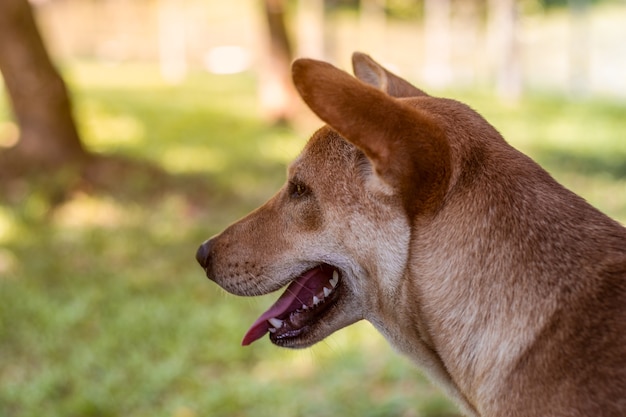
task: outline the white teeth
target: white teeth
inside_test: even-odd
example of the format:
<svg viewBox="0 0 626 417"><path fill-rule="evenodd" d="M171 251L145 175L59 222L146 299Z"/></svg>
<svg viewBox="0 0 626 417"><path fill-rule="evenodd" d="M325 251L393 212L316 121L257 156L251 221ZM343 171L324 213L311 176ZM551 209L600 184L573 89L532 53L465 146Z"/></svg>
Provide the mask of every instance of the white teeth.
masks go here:
<svg viewBox="0 0 626 417"><path fill-rule="evenodd" d="M281 320L277 318L271 318L267 321L276 329L277 329L281 328L283 324L283 320Z"/></svg>
<svg viewBox="0 0 626 417"><path fill-rule="evenodd" d="M333 288L334 288L337 286L339 278L338 272L335 269L333 272L333 277L329 281Z"/></svg>
<svg viewBox="0 0 626 417"><path fill-rule="evenodd" d="M329 281L331 288L323 287L323 295L320 294L320 296L314 295L312 299L312 305L302 304L301 310L307 310L321 303L331 294L338 284L339 280L339 275L338 271L334 270L332 276L332 277ZM267 321L276 329L281 328L283 324L283 320L276 318L272 318Z"/></svg>
<svg viewBox="0 0 626 417"><path fill-rule="evenodd" d="M276 328L271 327L268 329L270 333L274 333L276 332Z"/></svg>

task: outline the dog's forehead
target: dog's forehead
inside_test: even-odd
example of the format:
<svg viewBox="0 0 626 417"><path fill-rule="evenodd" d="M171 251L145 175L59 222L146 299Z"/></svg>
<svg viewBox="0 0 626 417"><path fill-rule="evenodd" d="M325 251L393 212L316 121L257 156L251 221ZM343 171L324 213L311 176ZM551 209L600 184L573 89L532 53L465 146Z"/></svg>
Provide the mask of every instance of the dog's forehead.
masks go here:
<svg viewBox="0 0 626 417"><path fill-rule="evenodd" d="M328 126L324 126L313 134L298 157L290 164L289 169L290 175L311 169L307 167L314 167L318 173L321 167L331 168L336 171L342 167L346 167L349 161L353 159L355 153L357 152L355 147L339 135L338 133Z"/></svg>

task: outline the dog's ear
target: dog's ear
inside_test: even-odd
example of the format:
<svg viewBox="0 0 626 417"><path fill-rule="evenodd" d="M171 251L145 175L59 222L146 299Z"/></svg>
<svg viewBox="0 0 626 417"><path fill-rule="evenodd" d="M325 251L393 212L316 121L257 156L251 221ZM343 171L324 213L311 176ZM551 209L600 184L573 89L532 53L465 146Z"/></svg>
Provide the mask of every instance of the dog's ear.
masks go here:
<svg viewBox="0 0 626 417"><path fill-rule="evenodd" d="M305 102L327 124L363 151L371 162L378 177L404 198L407 210L412 212L427 205L437 204L443 197L450 177L450 150L443 131L434 119L403 101L392 97L380 90L355 78L327 63L309 59L299 59L294 62L292 69L294 84Z"/></svg>
<svg viewBox="0 0 626 417"><path fill-rule="evenodd" d="M390 72L367 55L356 51L352 56L352 61L353 71L356 77L362 81L375 87L385 92L393 97L408 97L427 96L427 94L405 80Z"/></svg>

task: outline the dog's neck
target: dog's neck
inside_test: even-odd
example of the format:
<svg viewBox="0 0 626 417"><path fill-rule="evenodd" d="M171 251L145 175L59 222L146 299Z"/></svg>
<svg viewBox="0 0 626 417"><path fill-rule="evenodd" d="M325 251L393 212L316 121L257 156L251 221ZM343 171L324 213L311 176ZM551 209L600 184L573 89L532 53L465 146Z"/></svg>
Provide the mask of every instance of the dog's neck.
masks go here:
<svg viewBox="0 0 626 417"><path fill-rule="evenodd" d="M479 417L480 415L477 411L472 399L469 398L465 390L459 385L459 381L455 381L439 353L435 349L428 331L423 326L421 320L414 316L415 310L405 310L402 305L404 301L398 299L399 305L390 305L382 311L387 311L382 315L377 315L368 319L396 350L408 357L420 367L436 383L450 396L455 399L457 403L468 417Z"/></svg>
<svg viewBox="0 0 626 417"><path fill-rule="evenodd" d="M457 399L467 415L478 416L486 412L484 404L490 404L498 396L509 373L522 354L528 350L551 316L556 304L554 296L535 294L526 280L519 278L525 275L523 261L497 255L503 251L507 253L519 253L518 249L507 246L517 243L497 234L502 222L491 217L499 215L484 207L475 207L476 213L464 223L450 223L446 211L414 228L408 266L396 299L379 309L380 315L370 320L396 348L416 362L451 395ZM467 199L464 195L457 207L452 200L445 209L450 212L468 210ZM492 236L492 239L476 240L472 236ZM503 276L501 271L508 271L509 275Z"/></svg>
<svg viewBox="0 0 626 417"><path fill-rule="evenodd" d="M581 297L593 290L582 285L591 265L599 271L607 255L593 247L594 242L586 242L585 233L595 227L588 219L592 219L623 240L624 230L609 219L599 215L581 199L555 199L550 196L569 193L547 182L534 188L538 194L531 202L518 199L517 212L493 206L488 200L472 201L470 189L456 198L451 197L444 211L415 229L412 238L410 261L397 298L378 310L380 314L370 320L394 347L418 363L457 400L468 416L501 415L505 412L507 391L511 376L524 357L532 356L536 344L549 326L558 321L558 311L563 308L563 297ZM545 247L543 236L559 236L549 243L554 246L550 252ZM451 214L470 211L472 216L451 215L458 221L449 222ZM528 275L528 263L533 264L534 274ZM558 220L555 213L562 217L569 213L569 218ZM491 192L507 193L504 188ZM554 274L555 267L562 273ZM528 369L529 374L539 370Z"/></svg>

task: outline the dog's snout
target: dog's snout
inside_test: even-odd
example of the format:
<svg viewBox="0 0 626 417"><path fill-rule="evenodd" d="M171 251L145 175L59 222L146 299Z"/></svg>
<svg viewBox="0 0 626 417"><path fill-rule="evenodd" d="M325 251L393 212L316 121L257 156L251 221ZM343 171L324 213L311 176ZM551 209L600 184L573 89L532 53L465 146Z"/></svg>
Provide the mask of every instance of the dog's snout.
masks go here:
<svg viewBox="0 0 626 417"><path fill-rule="evenodd" d="M212 243L212 239L210 239L201 244L196 253L196 259L203 269L207 268L209 261Z"/></svg>

